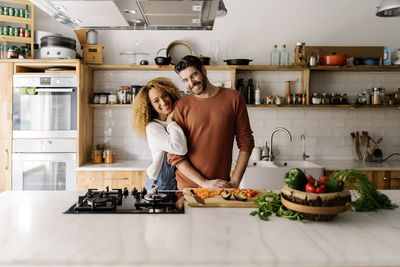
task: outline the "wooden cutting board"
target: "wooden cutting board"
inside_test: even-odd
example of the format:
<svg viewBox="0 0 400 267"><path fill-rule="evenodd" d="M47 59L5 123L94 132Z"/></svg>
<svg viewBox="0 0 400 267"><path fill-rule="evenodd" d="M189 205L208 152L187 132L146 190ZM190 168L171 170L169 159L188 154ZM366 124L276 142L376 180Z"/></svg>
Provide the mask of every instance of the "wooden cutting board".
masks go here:
<svg viewBox="0 0 400 267"><path fill-rule="evenodd" d="M197 203L196 201L190 193L190 188L185 188L184 190L183 188L184 197L187 202L188 205L192 207L222 207L245 208L253 208L258 207L258 205L254 203L254 199L257 197L267 193L265 190L259 189L252 189L258 192L257 196L254 198L250 198L246 200L248 201L241 201L235 200L233 196L232 196L230 200L226 200L224 199L219 195L209 198L204 199L206 205L202 205ZM217 192L220 189L216 189Z"/></svg>

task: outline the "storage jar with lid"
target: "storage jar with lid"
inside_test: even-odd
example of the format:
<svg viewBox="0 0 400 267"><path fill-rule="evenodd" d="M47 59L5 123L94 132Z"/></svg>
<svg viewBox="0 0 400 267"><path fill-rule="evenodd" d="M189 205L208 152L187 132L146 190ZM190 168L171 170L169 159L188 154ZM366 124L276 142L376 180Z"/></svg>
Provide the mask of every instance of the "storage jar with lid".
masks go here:
<svg viewBox="0 0 400 267"><path fill-rule="evenodd" d="M115 163L115 149L109 148L105 150L105 158L104 160L106 164L110 164Z"/></svg>
<svg viewBox="0 0 400 267"><path fill-rule="evenodd" d="M100 93L100 97L99 104L107 104L108 102L108 95L110 94L106 93Z"/></svg>
<svg viewBox="0 0 400 267"><path fill-rule="evenodd" d="M367 99L365 94L364 93L360 94L362 93L358 94L357 99L357 104L362 105L366 105L367 103Z"/></svg>
<svg viewBox="0 0 400 267"><path fill-rule="evenodd" d="M91 160L93 164L98 164L102 163L103 155L103 150L101 149L93 149L91 155Z"/></svg>
<svg viewBox="0 0 400 267"><path fill-rule="evenodd" d="M376 105L381 105L382 103L382 88L378 88L377 87L373 88L372 98L371 100L371 104Z"/></svg>
<svg viewBox="0 0 400 267"><path fill-rule="evenodd" d="M301 64L305 63L304 54L305 43L303 42L298 42L296 43L295 52L295 63L297 64Z"/></svg>
<svg viewBox="0 0 400 267"><path fill-rule="evenodd" d="M338 95L335 93L331 93L331 97L330 95L331 100L331 104L337 105L340 104L340 100Z"/></svg>
<svg viewBox="0 0 400 267"><path fill-rule="evenodd" d="M340 104L344 105L348 104L347 94L345 93L340 93L339 99L340 103Z"/></svg>
<svg viewBox="0 0 400 267"><path fill-rule="evenodd" d="M115 94L110 94L108 97L108 104L117 104L117 95Z"/></svg>

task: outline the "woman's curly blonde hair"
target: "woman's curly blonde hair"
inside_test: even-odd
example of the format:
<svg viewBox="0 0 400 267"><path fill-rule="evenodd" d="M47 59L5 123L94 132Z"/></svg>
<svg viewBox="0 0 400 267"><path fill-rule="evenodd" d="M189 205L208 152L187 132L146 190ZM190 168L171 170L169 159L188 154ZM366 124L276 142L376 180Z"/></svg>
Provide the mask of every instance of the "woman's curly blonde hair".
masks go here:
<svg viewBox="0 0 400 267"><path fill-rule="evenodd" d="M137 132L137 136L145 138L146 136L146 127L150 121L158 117L158 114L151 105L148 93L151 89L155 87L163 90L168 93L171 98L173 105L179 99L181 98L181 94L179 90L171 80L163 77L159 77L154 79L150 81L144 86L140 90L135 98L133 106L132 120L132 124L133 130Z"/></svg>

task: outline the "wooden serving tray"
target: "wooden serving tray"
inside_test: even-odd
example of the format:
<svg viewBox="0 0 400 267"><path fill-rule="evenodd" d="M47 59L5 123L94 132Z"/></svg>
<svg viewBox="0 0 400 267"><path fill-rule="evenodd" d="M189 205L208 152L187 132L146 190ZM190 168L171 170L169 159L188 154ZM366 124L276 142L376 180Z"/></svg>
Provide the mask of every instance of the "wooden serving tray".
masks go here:
<svg viewBox="0 0 400 267"><path fill-rule="evenodd" d="M197 203L196 201L190 193L190 189L193 189L191 188L184 188L183 191L184 197L187 202L188 205L192 207L221 207L244 208L255 208L259 206L255 203L254 204L254 199L262 195L267 194L266 190L260 189L252 189L258 192L258 194L253 198L248 198L247 201L241 201L235 200L233 196L232 196L230 200L226 200L224 199L219 195L209 198L204 199L206 205L202 205ZM219 188L213 189L217 191L221 188ZM230 189L225 189L228 190Z"/></svg>
<svg viewBox="0 0 400 267"><path fill-rule="evenodd" d="M285 199L281 196L281 201L284 206L289 209L292 210L303 213L315 214L324 215L335 215L339 213L344 212L350 209L351 207L351 203L348 203L348 204L344 206L324 207L319 207L307 206L291 202Z"/></svg>

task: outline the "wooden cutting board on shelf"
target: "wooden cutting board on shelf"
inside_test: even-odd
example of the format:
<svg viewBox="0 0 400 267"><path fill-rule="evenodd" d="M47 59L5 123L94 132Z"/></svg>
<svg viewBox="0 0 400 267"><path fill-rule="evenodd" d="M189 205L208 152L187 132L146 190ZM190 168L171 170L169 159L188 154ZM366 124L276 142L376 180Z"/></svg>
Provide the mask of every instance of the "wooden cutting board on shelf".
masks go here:
<svg viewBox="0 0 400 267"><path fill-rule="evenodd" d="M192 207L221 207L244 208L253 208L258 207L258 205L254 203L254 199L257 197L267 193L265 190L259 189L252 189L258 192L258 194L253 198L248 198L247 201L239 201L237 200L232 196L230 200L226 200L221 197L220 195L216 195L216 196L204 199L206 205L202 205L196 202L196 201L190 193L190 188L185 188L184 190L183 188L184 197L187 202L188 205ZM220 189L216 189L217 192Z"/></svg>

